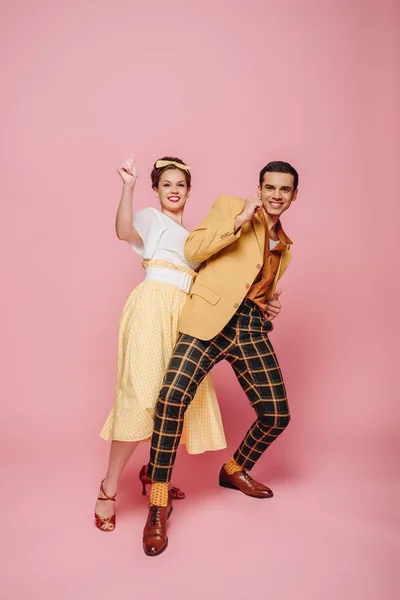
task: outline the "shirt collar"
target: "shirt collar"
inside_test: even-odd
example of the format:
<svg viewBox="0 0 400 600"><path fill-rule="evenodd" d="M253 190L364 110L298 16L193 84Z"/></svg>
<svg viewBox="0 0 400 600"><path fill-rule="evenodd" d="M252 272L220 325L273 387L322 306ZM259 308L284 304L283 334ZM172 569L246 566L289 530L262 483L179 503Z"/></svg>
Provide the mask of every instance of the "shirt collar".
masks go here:
<svg viewBox="0 0 400 600"><path fill-rule="evenodd" d="M282 227L280 220L279 219L276 225L276 231L279 241L284 246L290 245L293 244L293 243L289 237L287 236ZM265 228L266 232L266 236L268 233L268 227L266 219L263 210L261 210L257 215L263 224Z"/></svg>
<svg viewBox="0 0 400 600"><path fill-rule="evenodd" d="M282 227L280 220L277 223L276 228L276 232L278 236L280 242L281 242L285 245L292 245L293 243L289 237L287 236Z"/></svg>

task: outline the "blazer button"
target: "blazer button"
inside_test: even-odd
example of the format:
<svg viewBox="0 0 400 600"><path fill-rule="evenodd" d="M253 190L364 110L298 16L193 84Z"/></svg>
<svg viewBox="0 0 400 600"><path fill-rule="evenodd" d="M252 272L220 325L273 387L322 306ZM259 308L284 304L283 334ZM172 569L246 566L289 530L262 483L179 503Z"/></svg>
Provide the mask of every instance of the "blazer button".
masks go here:
<svg viewBox="0 0 400 600"><path fill-rule="evenodd" d="M257 269L261 269L261 265L259 264L257 264L256 267Z"/></svg>
<svg viewBox="0 0 400 600"><path fill-rule="evenodd" d="M239 306L238 302L237 304L236 302L234 305L234 308L238 308Z"/></svg>
<svg viewBox="0 0 400 600"><path fill-rule="evenodd" d="M245 286L246 289L249 289L250 288L250 284L246 283Z"/></svg>

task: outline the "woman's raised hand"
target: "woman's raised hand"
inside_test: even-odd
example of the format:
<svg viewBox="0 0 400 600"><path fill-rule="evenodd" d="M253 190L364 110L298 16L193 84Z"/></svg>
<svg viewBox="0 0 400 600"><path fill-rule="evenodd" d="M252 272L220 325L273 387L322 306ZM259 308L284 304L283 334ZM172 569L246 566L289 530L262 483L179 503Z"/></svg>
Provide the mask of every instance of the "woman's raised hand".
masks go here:
<svg viewBox="0 0 400 600"><path fill-rule="evenodd" d="M133 185L137 179L138 175L135 159L133 154L131 154L117 170L120 176L123 181L123 183L129 185L129 184Z"/></svg>

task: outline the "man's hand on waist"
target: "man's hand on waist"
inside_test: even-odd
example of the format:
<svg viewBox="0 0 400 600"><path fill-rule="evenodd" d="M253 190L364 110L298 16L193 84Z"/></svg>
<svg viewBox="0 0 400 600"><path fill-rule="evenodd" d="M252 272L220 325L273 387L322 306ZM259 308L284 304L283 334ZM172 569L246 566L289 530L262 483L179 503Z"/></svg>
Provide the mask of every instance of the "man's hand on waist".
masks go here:
<svg viewBox="0 0 400 600"><path fill-rule="evenodd" d="M266 311L268 317L271 321L276 318L279 314L281 310L282 306L279 298L280 294L281 296L282 290L277 290L274 295L272 299L268 301Z"/></svg>

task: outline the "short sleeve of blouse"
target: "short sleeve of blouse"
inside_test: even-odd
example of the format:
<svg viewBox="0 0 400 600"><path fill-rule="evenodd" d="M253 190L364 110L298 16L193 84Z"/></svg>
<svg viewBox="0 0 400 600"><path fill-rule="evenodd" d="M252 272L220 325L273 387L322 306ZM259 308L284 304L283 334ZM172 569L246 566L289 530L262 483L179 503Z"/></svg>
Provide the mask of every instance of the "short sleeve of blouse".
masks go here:
<svg viewBox="0 0 400 600"><path fill-rule="evenodd" d="M150 247L154 238L158 239L159 220L157 218L157 211L151 208L145 208L135 213L133 217L133 224L142 241L130 243L131 247L143 258L148 258L151 256L148 256Z"/></svg>

